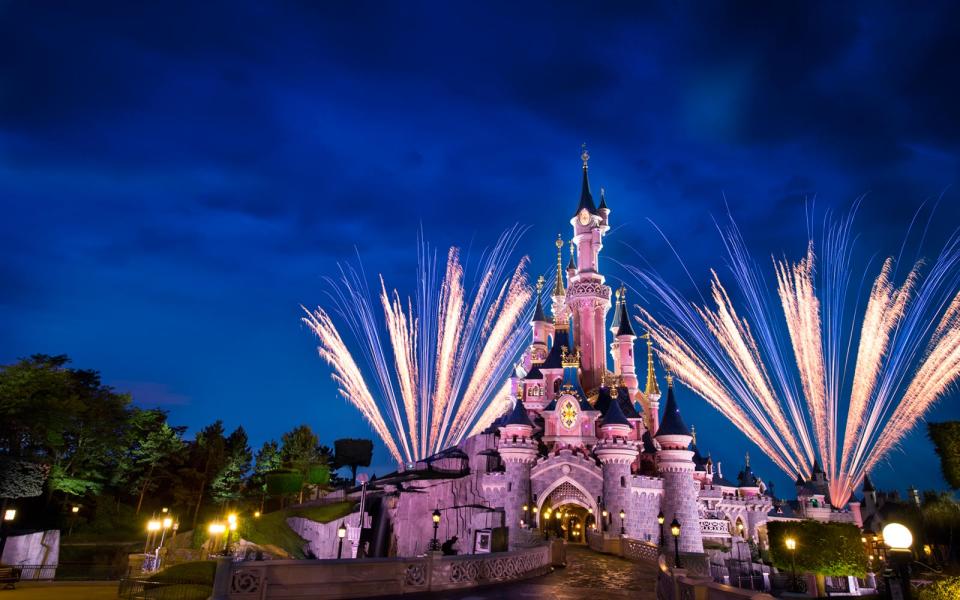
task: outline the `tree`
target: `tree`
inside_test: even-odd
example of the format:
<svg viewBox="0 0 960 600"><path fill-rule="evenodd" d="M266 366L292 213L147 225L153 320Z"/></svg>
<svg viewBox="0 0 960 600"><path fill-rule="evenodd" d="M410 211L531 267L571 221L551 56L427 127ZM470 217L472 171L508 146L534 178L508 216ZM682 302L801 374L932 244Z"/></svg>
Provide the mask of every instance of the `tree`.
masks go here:
<svg viewBox="0 0 960 600"><path fill-rule="evenodd" d="M811 520L804 520L799 522L771 521L767 525L770 542L770 554L774 566L783 571L789 571L792 567L792 559L796 560L796 567L799 572L810 572L818 575L818 588L823 586L823 576L865 576L867 565L866 558L861 541L861 533L855 525L847 523L823 523ZM796 542L796 549L792 554L786 547L785 540L792 537Z"/></svg>
<svg viewBox="0 0 960 600"><path fill-rule="evenodd" d="M373 447L372 441L367 439L360 439L345 438L334 441L335 451L335 464L339 467L349 467L351 470L351 477L354 486L356 483L356 476L357 468L361 466L366 467L370 465L372 459Z"/></svg>
<svg viewBox="0 0 960 600"><path fill-rule="evenodd" d="M36 497L42 495L44 484L47 478L49 469L46 465L9 457L0 456L0 499L14 499Z"/></svg>
<svg viewBox="0 0 960 600"><path fill-rule="evenodd" d="M251 466L252 454L248 442L247 434L241 426L229 435L225 442L225 460L223 466L211 482L211 497L217 502L223 504L234 502L241 497L244 479Z"/></svg>
<svg viewBox="0 0 960 600"><path fill-rule="evenodd" d="M189 466L181 472L188 480L192 480L195 500L192 527L196 527L199 517L200 510L208 486L215 475L223 468L226 457L226 443L222 421L218 420L198 432L195 440L191 446L191 453Z"/></svg>
<svg viewBox="0 0 960 600"><path fill-rule="evenodd" d="M137 495L135 514L140 513L146 494L156 489L159 480L171 478L168 468L173 465L185 447L182 437L186 427L171 427L167 421L167 413L158 409L147 410L136 408L129 415L123 438L126 450L117 456L114 471L114 484L122 488L127 488Z"/></svg>
<svg viewBox="0 0 960 600"><path fill-rule="evenodd" d="M960 421L950 421L941 423L928 423L928 435L934 444L936 452L940 458L941 468L945 479L950 487L955 490L960 488Z"/></svg>
<svg viewBox="0 0 960 600"><path fill-rule="evenodd" d="M282 469L270 472L265 475L266 489L269 496L281 498L281 508L285 498L293 494L302 493L304 482L303 474L299 471L291 469Z"/></svg>
<svg viewBox="0 0 960 600"><path fill-rule="evenodd" d="M284 464L294 465L315 463L319 458L319 439L308 425L301 425L284 434L281 438L281 457Z"/></svg>
<svg viewBox="0 0 960 600"><path fill-rule="evenodd" d="M278 442L271 440L264 443L256 455L252 474L248 483L248 489L256 493L261 513L263 510L267 493L266 474L281 468L282 462Z"/></svg>
<svg viewBox="0 0 960 600"><path fill-rule="evenodd" d="M47 484L47 503L55 492L77 495L101 491L114 456L121 444L130 399L127 395L115 393L111 388L102 384L98 371L67 368L70 359L63 355L51 356L39 354L0 368L0 450L11 456L31 459L51 466Z"/></svg>

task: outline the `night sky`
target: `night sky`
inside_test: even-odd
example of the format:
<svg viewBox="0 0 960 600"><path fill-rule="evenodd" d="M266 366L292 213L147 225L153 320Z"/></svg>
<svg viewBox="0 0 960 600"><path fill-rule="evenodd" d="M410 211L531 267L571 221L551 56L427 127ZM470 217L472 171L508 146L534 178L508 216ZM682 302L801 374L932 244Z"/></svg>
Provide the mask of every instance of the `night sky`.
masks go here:
<svg viewBox="0 0 960 600"><path fill-rule="evenodd" d="M325 301L323 278L358 251L369 273L383 272L389 285L412 291L418 227L436 244L481 247L514 222L532 226L521 245L539 272L550 267L556 232L568 235L579 192L581 142L590 145L592 184L605 186L615 228L606 241L604 269L614 282L621 273L614 260L635 262L637 252L677 285L692 292L679 265L648 219L661 228L702 285L711 265L723 269L714 218L723 218L726 202L764 266L772 255L796 258L805 250L807 209L845 211L865 193L856 224L858 257L897 254L912 217L926 200L919 225L930 222L923 248L915 234L907 245L909 258L936 250L960 223L960 3L855 3L734 4L717 2L504 4L447 2L119 3L0 2L0 363L38 352L70 354L78 367L100 369L106 382L132 394L139 405L161 407L192 430L220 417L229 428L243 423L255 445L306 422L330 445L336 437L372 435L355 410L338 397L311 335L299 322L300 307ZM680 409L730 477L741 466L747 441L692 393L683 390ZM879 486L943 487L935 456L921 427L874 477ZM792 497L787 478L753 450L753 467ZM931 412L932 420L960 419L955 395ZM390 469L387 453L377 444L375 470Z"/></svg>

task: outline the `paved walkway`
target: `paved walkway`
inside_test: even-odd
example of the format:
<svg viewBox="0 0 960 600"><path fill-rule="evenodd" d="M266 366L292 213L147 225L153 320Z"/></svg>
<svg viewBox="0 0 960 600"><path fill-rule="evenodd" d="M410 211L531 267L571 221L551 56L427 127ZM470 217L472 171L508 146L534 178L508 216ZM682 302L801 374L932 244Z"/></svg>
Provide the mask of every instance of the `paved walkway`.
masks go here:
<svg viewBox="0 0 960 600"><path fill-rule="evenodd" d="M118 582L58 582L52 583L32 582L18 583L15 590L0 591L1 600L117 600L118 588Z"/></svg>
<svg viewBox="0 0 960 600"><path fill-rule="evenodd" d="M544 576L514 583L450 592L441 592L419 595L415 597L433 600L531 600L547 599L568 600L601 600L605 598L629 598L633 600L656 600L656 567L652 565L636 564L621 558L594 552L583 546L572 545L567 547L567 566Z"/></svg>

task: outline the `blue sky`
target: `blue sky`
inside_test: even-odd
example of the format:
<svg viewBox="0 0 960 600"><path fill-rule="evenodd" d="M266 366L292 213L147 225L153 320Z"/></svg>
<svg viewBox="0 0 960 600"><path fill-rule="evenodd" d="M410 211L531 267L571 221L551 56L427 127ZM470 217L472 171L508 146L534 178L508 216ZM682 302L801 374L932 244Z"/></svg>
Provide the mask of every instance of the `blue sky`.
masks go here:
<svg viewBox="0 0 960 600"><path fill-rule="evenodd" d="M438 246L488 243L513 222L532 226L521 247L540 268L547 268L556 231L567 232L579 189L579 144L590 144L592 184L606 187L615 225L604 252L613 260L635 260L632 247L678 285L687 286L677 264L647 219L662 228L701 284L722 250L712 222L728 203L758 257L801 254L806 240L805 207L843 211L866 193L856 225L863 257L897 253L911 218L924 201L940 198L926 241L935 250L959 224L960 85L957 81L960 7L944 1L915 6L868 3L611 3L57 3L1 2L0 24L0 362L37 352L66 353L145 404L168 408L174 421L196 428L217 418L246 427L257 445L302 422L312 425L324 440L370 434L354 410L336 396L327 368L316 358L314 341L298 320L299 305L323 301L323 276L359 251L369 272L380 272L403 292L412 283L418 226ZM942 486L936 459L920 430L875 475L880 486ZM681 395L683 414L698 427L700 442L728 466L739 466L748 443L690 392ZM933 420L960 418L955 395L930 413ZM787 479L753 451L755 469L786 487ZM377 445L377 466L387 468L386 453Z"/></svg>

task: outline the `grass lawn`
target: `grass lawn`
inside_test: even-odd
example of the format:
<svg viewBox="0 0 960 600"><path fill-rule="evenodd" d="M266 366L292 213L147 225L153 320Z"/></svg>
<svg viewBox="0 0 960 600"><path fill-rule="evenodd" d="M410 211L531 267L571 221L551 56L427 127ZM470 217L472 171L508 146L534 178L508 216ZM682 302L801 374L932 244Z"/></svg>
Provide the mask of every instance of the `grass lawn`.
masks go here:
<svg viewBox="0 0 960 600"><path fill-rule="evenodd" d="M242 538L260 545L266 545L271 544L283 549L295 558L304 558L303 546L306 542L287 525L286 519L293 517L300 517L323 523L328 523L352 513L354 502L342 502L328 505L286 509L264 514L258 519L244 519L240 524L240 533Z"/></svg>
<svg viewBox="0 0 960 600"><path fill-rule="evenodd" d="M18 584L15 590L1 591L2 598L13 600L17 599L26 600L116 600L118 596L118 582L75 583L71 582L59 583L32 582Z"/></svg>

